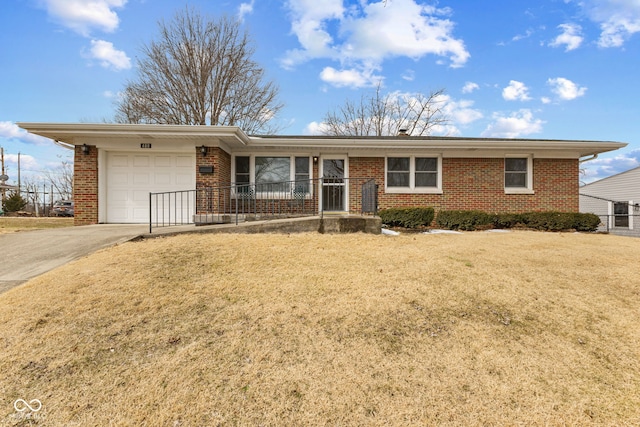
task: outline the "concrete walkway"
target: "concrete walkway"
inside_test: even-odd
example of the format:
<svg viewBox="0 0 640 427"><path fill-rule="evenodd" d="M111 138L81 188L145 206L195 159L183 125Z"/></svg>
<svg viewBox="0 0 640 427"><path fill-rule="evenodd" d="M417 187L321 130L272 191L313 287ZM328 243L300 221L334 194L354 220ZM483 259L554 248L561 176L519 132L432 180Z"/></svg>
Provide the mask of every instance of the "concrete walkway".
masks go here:
<svg viewBox="0 0 640 427"><path fill-rule="evenodd" d="M34 277L103 248L128 241L148 232L148 225L124 225L108 224L28 231L0 234L0 294Z"/></svg>

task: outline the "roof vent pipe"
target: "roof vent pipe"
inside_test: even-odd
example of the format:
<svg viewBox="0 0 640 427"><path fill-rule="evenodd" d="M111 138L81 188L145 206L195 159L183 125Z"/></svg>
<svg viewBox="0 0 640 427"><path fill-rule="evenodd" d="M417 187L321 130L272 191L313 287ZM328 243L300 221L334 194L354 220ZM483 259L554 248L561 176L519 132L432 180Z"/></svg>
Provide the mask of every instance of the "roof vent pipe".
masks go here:
<svg viewBox="0 0 640 427"><path fill-rule="evenodd" d="M407 132L407 129L401 128L403 129L399 129L399 131L398 136L403 137L409 136Z"/></svg>

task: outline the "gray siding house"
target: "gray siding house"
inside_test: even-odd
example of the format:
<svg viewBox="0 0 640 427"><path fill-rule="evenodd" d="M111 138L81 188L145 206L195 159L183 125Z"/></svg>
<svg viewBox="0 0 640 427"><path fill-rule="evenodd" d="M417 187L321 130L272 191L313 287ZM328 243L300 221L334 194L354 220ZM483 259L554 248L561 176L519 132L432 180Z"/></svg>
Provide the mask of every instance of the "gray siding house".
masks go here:
<svg viewBox="0 0 640 427"><path fill-rule="evenodd" d="M640 237L640 167L632 169L580 187L579 206L580 212L593 213L599 216L602 220L600 231L607 231L613 234Z"/></svg>

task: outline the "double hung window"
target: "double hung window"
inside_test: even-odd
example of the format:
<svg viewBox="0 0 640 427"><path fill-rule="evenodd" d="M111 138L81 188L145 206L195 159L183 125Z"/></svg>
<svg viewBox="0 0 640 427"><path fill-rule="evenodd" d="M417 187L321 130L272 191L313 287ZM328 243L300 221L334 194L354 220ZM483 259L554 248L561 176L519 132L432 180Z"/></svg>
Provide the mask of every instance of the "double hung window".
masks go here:
<svg viewBox="0 0 640 427"><path fill-rule="evenodd" d="M387 192L404 193L420 193L441 192L441 166L439 157L418 157L410 156L408 157L387 157L386 162L386 188Z"/></svg>
<svg viewBox="0 0 640 427"><path fill-rule="evenodd" d="M629 202L613 202L614 218L614 227L624 227L629 228Z"/></svg>
<svg viewBox="0 0 640 427"><path fill-rule="evenodd" d="M504 159L504 183L505 193L523 193L527 194L533 192L532 167L532 161L531 157L508 157Z"/></svg>

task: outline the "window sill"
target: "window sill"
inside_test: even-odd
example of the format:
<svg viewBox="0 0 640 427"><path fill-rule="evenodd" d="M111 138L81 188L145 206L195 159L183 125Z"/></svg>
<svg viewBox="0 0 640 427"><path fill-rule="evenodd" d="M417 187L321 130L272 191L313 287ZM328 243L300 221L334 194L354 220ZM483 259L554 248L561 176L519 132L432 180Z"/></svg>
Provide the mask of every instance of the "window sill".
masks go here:
<svg viewBox="0 0 640 427"><path fill-rule="evenodd" d="M505 188L504 190L505 194L522 194L531 195L535 194L535 191L531 189L527 188Z"/></svg>
<svg viewBox="0 0 640 427"><path fill-rule="evenodd" d="M408 187L388 187L384 189L386 194L443 194L442 190L438 188L416 188L412 189Z"/></svg>

